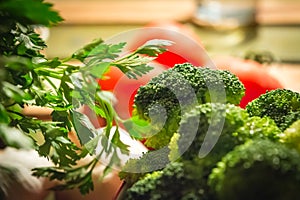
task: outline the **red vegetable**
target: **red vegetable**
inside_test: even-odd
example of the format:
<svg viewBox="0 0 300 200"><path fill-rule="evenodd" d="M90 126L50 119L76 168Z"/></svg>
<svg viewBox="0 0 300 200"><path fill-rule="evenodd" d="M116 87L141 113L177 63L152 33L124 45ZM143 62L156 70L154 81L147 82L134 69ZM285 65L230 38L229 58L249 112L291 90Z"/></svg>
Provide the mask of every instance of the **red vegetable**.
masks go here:
<svg viewBox="0 0 300 200"><path fill-rule="evenodd" d="M160 39L169 40L175 43L166 49L168 50L157 57L156 61L168 67L172 67L176 64L180 64L182 63L189 62L196 66L201 66L207 63L208 57L198 36L190 29L185 25L175 21L156 21L145 25L143 28L139 30L136 36L133 41L130 45L129 49L135 49L143 44L149 40L156 39Z"/></svg>
<svg viewBox="0 0 300 200"><path fill-rule="evenodd" d="M247 103L256 98L267 91L272 90L279 88L283 88L283 87L279 80L278 80L270 74L267 68L261 64L255 61L234 57L227 56L225 57L218 57L213 59L215 63L219 69L225 69L230 71L239 77L240 80L244 85L246 89L245 95L241 101L240 106L244 108L247 104Z"/></svg>

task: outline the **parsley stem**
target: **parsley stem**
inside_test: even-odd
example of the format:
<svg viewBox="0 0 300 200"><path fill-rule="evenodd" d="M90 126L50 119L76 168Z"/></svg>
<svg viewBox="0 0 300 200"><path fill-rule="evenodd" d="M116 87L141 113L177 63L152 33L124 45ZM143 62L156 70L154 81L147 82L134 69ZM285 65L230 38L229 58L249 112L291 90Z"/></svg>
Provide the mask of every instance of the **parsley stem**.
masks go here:
<svg viewBox="0 0 300 200"><path fill-rule="evenodd" d="M55 84L53 83L54 82L49 79L49 77L45 76L44 76L44 78L56 91L57 88Z"/></svg>
<svg viewBox="0 0 300 200"><path fill-rule="evenodd" d="M22 113L15 111L7 109L7 112L9 112L17 115L23 118L24 118L24 115Z"/></svg>

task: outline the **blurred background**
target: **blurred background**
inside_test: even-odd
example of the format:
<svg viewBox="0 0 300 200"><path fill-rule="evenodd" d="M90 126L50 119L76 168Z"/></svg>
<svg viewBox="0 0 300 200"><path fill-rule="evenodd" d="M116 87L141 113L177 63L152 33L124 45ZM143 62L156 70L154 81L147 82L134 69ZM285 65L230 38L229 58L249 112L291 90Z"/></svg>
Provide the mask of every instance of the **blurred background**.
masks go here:
<svg viewBox="0 0 300 200"><path fill-rule="evenodd" d="M272 68L272 73L280 78L284 85L289 88L300 91L300 86L296 83L300 74L300 11L300 0L244 0L239 2L251 2L250 6L255 6L255 23L239 24L235 26L223 27L218 24L210 24L200 19L199 14L201 7L208 0L112 0L108 1L104 0L47 0L54 4L54 8L60 12L65 21L58 26L52 27L49 31L47 54L50 57L63 57L71 54L79 48L97 38L108 39L122 32L147 26L149 23L174 22L184 26L179 26L179 31L186 28L193 33L191 37L199 42L203 45L210 56L223 55L242 56L245 52L252 51L261 52L266 51L270 52L277 59L276 67ZM250 8L245 10L240 10L240 15L247 14ZM214 13L213 16L222 17L224 13L219 14ZM218 0L226 2L235 0ZM193 51L187 47L186 51Z"/></svg>

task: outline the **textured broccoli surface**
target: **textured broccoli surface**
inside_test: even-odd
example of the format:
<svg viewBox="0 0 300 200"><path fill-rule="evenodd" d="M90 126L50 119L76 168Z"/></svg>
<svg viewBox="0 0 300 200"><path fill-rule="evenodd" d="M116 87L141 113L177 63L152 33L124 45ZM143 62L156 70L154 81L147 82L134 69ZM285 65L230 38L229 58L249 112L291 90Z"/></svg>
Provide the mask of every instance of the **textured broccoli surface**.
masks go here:
<svg viewBox="0 0 300 200"><path fill-rule="evenodd" d="M187 111L197 105L209 102L216 102L238 104L245 93L245 89L243 85L236 76L228 71L209 69L211 68L196 67L190 64L186 63L176 65L172 68L165 71L152 79L144 86L140 87L135 97L134 104L134 110L133 115L149 121L151 121L151 129L143 137L147 138L146 143L145 144L149 147L157 149L167 145L174 132L176 132L182 115Z"/></svg>
<svg viewBox="0 0 300 200"><path fill-rule="evenodd" d="M169 162L169 157L168 159L169 153L170 151L168 147L163 148L157 151L149 151L143 154L140 158L130 159L128 160L122 168L122 171L119 172L119 177L125 181L126 181L128 186L132 184L138 180L146 174L150 172L159 170L164 168Z"/></svg>
<svg viewBox="0 0 300 200"><path fill-rule="evenodd" d="M182 118L178 132L180 135L178 142L178 147L181 158L187 160L195 158L193 157L198 157L201 147L205 147L209 148L214 145L209 154L210 157L217 156L217 160L234 147L238 143L233 136L232 138L232 133L240 127L244 125L245 121L248 117L246 111L239 107L231 104L211 103L207 103L198 106L186 113Z"/></svg>
<svg viewBox="0 0 300 200"><path fill-rule="evenodd" d="M163 170L150 173L147 174L141 179L135 183L124 192L121 199L132 200L137 200L141 199L146 200L163 200L167 199L174 200L214 200L210 197L204 192L206 189L204 183L203 185L202 169L198 159L194 160L188 161L173 162L169 163Z"/></svg>
<svg viewBox="0 0 300 200"><path fill-rule="evenodd" d="M122 199L188 199L213 200L217 198L207 183L208 178L212 171L227 153L232 151L235 147L249 141L256 139L265 139L278 142L282 133L273 120L267 117L262 118L258 117L250 117L245 110L237 106L231 104L213 103L207 103L196 106L183 116L181 121L179 130L172 137L169 144L170 151L167 159L165 154L161 156L162 160L170 162L166 164L166 167L159 171L144 174L138 178L131 174L123 174L123 178L129 183L135 183L128 189L126 198ZM209 146L213 144L216 135L218 138L210 152L204 157L199 156L200 149L203 144ZM142 168L136 160L130 160L125 167ZM146 166L152 165L154 163L148 163ZM146 157L142 157L140 163ZM150 156L149 153L144 155ZM180 168L175 170L175 167Z"/></svg>
<svg viewBox="0 0 300 200"><path fill-rule="evenodd" d="M280 141L285 144L289 146L290 147L294 148L300 152L300 120L297 120L281 134Z"/></svg>
<svg viewBox="0 0 300 200"><path fill-rule="evenodd" d="M250 140L244 144L236 147L234 150L227 154L212 172L209 177L208 183L215 192L218 200L223 200L254 200L263 200L270 199L275 200L298 199L300 194L299 185L300 187L300 154L294 149L288 148L286 145L268 140Z"/></svg>
<svg viewBox="0 0 300 200"><path fill-rule="evenodd" d="M122 198L128 200L146 199L150 200L173 199L180 194L183 187L184 171L182 163L173 162L173 163L167 165L163 170L159 171L155 171L147 174L141 179L132 185L126 192Z"/></svg>
<svg viewBox="0 0 300 200"><path fill-rule="evenodd" d="M145 158L154 156L147 153L139 159L128 161L125 167L135 169L146 169L150 166L157 165L166 165L152 172L146 172L137 176L125 172L122 177L129 184L121 199L143 200L150 199L172 199L185 200L189 199L210 200L270 199L274 200L293 199L298 199L300 182L300 94L287 89L279 89L270 91L249 103L245 110L237 105L244 93L244 88L237 78L229 73L205 68L196 68L189 64L176 65L176 66L153 79L138 91L135 101L135 117L148 120L151 124L150 136L147 140L146 144L151 147L167 150L160 156L155 157L154 162L150 161L145 162ZM224 90L227 98L222 98Z"/></svg>
<svg viewBox="0 0 300 200"><path fill-rule="evenodd" d="M198 156L201 148L207 148L211 150L207 156L214 157L218 160L237 145L241 144L248 140L256 138L265 138L277 141L281 132L273 120L267 117L262 118L258 117L250 117L245 110L237 106L231 104L211 103L207 103L198 106L185 114L182 118L178 132L180 135L178 142L179 153L183 159L193 159L193 157Z"/></svg>
<svg viewBox="0 0 300 200"><path fill-rule="evenodd" d="M247 112L252 116L257 116L261 117L266 116L272 118L282 131L284 130L292 124L296 120L300 119L300 94L296 92L286 89L277 89L268 92L262 95L256 99L248 103L246 107Z"/></svg>

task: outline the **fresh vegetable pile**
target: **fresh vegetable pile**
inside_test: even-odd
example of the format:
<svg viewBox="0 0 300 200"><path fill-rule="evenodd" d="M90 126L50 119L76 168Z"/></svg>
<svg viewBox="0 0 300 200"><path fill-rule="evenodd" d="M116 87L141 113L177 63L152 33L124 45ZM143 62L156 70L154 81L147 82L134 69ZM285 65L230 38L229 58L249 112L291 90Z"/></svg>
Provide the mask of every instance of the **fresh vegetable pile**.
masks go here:
<svg viewBox="0 0 300 200"><path fill-rule="evenodd" d="M299 194L300 172L299 146L300 136L300 98L298 93L289 90L279 89L268 92L247 104L245 109L238 106L245 94L245 85L242 78L229 71L194 66L189 63L178 64L173 67L174 62L181 63L188 58L195 63L202 63L203 59L189 58L186 54L192 52L181 50L185 57L179 57L166 49L172 43L165 40L153 40L134 46L134 50L126 55L121 55L126 43L108 44L100 39L85 46L66 58L48 58L41 52L46 48L46 44L35 30L36 25L49 26L58 24L62 19L57 12L53 11L51 5L40 0L29 0L25 3L20 0L5 0L0 2L0 140L1 148L12 147L19 149L34 149L42 156L53 162L52 166L33 169L33 175L60 181L54 188L60 190L78 188L83 195L94 189L92 174L101 156L107 155L108 163L102 174L108 175L115 166L120 167L121 161L120 154L126 155L130 154L128 147L120 138L122 133L119 128L126 128L133 138L141 141L151 150L139 158L129 160L119 174L126 184L118 198L122 199L296 199ZM105 76L110 72L115 71L111 77L125 74L129 81L149 73L154 68L147 64L155 60L171 68L149 80L144 79L137 83L140 87L134 99L134 105L130 119L122 119L111 101L112 93L107 92L121 82L119 78L109 86ZM43 121L35 117L24 115L23 108L29 106L47 107L52 111L49 121ZM79 111L84 105L93 113L105 121L100 133L87 116ZM0 185L0 198L6 198L6 188L11 181L3 178ZM74 132L81 144L77 145L69 137L69 132ZM13 174L15 169L9 169L0 164L0 172ZM92 156L91 160L83 165L76 165L83 159ZM103 145L101 151L95 151L99 144ZM279 85L269 88L276 89Z"/></svg>
<svg viewBox="0 0 300 200"><path fill-rule="evenodd" d="M137 159L132 159L128 161L119 175L126 183L119 195L119 199L133 200L144 199L150 200L159 199L206 199L210 200L271 199L281 200L290 199L297 199L300 194L300 153L299 149L300 93L285 89L276 89L264 94L247 104L245 109L237 106L244 94L244 86L231 72L191 66L193 65L186 63L177 65L154 78L147 84L139 89L135 98L135 111L133 117L146 121L151 124L151 128L143 131L131 130L135 135L153 149ZM183 99L186 104L180 104L178 99ZM190 89L184 83L189 83ZM166 120L163 125L161 119Z"/></svg>

